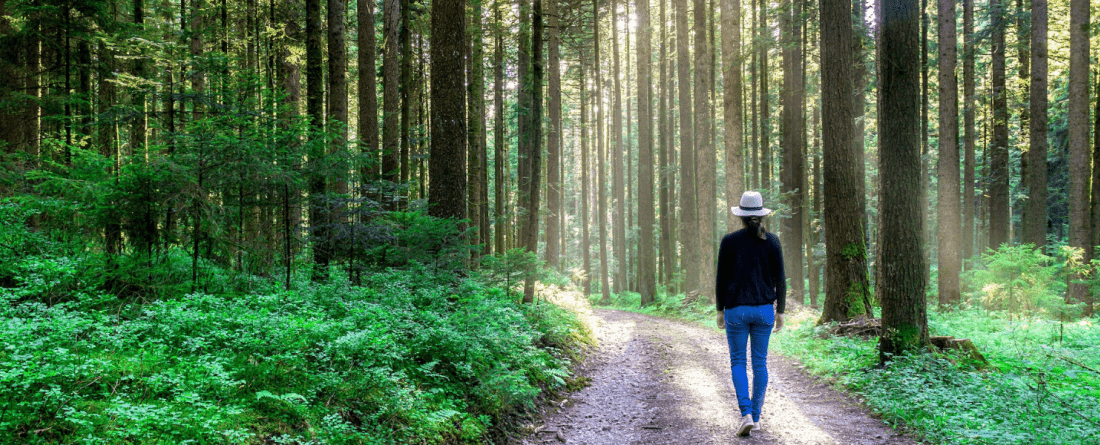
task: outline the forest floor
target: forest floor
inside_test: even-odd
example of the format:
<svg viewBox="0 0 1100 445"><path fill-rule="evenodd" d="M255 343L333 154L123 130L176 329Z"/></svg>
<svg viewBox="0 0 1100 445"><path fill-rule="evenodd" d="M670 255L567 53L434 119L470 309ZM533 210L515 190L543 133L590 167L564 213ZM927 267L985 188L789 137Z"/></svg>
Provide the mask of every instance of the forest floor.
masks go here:
<svg viewBox="0 0 1100 445"><path fill-rule="evenodd" d="M723 331L690 323L620 311L593 310L592 325L599 343L579 369L579 374L590 379L590 385L576 392L560 394L542 409L541 419L536 420L512 443L526 445L560 443L594 445L653 444L915 444L914 440L899 433L875 418L856 401L803 371L794 360L772 353L768 357L769 383L762 416L762 428L751 430L751 437L736 437L740 419L731 378L727 343Z"/></svg>

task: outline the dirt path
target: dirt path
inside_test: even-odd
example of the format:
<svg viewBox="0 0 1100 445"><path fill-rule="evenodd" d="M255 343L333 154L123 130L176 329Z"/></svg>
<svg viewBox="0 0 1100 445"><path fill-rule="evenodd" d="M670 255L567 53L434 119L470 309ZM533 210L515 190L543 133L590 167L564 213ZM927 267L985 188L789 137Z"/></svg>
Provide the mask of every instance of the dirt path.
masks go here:
<svg viewBox="0 0 1100 445"><path fill-rule="evenodd" d="M582 373L591 378L591 386L557 400L557 407L550 409L532 433L517 442L526 445L560 443L593 445L646 444L721 444L733 443L776 444L910 444L916 443L869 416L868 412L848 397L823 385L799 369L791 360L773 353L769 357L769 385L760 430L753 430L750 438L737 437L734 432L740 418L730 377L728 349L723 332L692 324L619 311L595 310L593 316L599 347L585 363Z"/></svg>

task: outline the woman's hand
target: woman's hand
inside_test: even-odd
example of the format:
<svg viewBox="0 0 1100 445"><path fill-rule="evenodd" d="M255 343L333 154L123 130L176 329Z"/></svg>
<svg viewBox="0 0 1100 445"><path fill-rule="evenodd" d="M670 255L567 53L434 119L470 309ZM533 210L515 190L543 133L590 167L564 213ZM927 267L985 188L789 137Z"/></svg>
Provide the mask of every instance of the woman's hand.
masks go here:
<svg viewBox="0 0 1100 445"><path fill-rule="evenodd" d="M784 314L777 313L775 315L774 332L778 332L782 330L784 323Z"/></svg>
<svg viewBox="0 0 1100 445"><path fill-rule="evenodd" d="M724 329L725 328L725 324L724 311L718 311L717 314L717 326Z"/></svg>

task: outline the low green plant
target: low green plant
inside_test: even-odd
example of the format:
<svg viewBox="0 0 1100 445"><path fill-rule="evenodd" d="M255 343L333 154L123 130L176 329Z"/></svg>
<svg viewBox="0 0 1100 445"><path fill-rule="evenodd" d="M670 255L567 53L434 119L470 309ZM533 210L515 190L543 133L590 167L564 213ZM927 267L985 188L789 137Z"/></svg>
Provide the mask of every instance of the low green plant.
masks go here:
<svg viewBox="0 0 1100 445"><path fill-rule="evenodd" d="M77 279L79 263L25 260L16 270L16 286L0 288L0 436L17 443L374 443L482 443L503 417L532 405L541 390L565 386L572 378L569 368L575 350L590 341L590 334L574 313L552 304L522 305L501 289L474 276L464 277L425 264L366 273L361 287L341 278L287 292L274 283L256 293L192 293L172 298L111 304L115 297ZM65 298L51 303L41 296L59 285L66 285Z"/></svg>
<svg viewBox="0 0 1100 445"><path fill-rule="evenodd" d="M1027 316L975 306L947 310L929 309L930 334L970 338L991 363L993 368L977 368L965 357L951 353L923 353L891 357L886 366L878 367L877 340L829 336L828 327L815 325L820 312L804 309L788 316L788 328L772 336L771 349L801 361L810 372L852 391L887 422L934 443L973 444L1032 443L1091 443L1100 433L1100 389L1100 329L1093 318L1067 324L1034 314Z"/></svg>

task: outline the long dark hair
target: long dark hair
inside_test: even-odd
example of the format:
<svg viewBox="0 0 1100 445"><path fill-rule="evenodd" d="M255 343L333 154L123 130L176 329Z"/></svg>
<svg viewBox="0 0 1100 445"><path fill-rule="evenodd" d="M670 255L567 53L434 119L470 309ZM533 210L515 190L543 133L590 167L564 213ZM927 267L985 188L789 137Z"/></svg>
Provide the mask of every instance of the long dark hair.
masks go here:
<svg viewBox="0 0 1100 445"><path fill-rule="evenodd" d="M762 239L766 239L766 232L764 227L762 224L763 216L741 216L741 219L744 225L748 228L755 231L758 237Z"/></svg>

